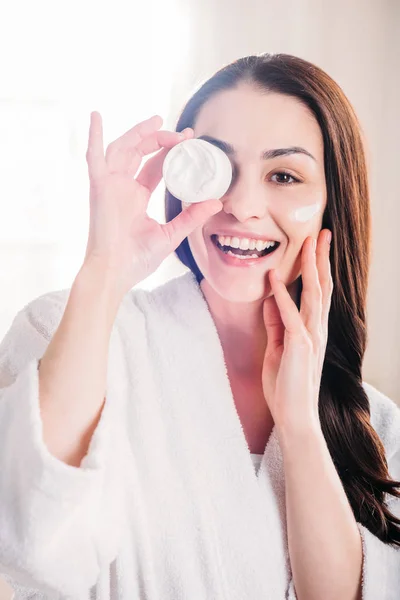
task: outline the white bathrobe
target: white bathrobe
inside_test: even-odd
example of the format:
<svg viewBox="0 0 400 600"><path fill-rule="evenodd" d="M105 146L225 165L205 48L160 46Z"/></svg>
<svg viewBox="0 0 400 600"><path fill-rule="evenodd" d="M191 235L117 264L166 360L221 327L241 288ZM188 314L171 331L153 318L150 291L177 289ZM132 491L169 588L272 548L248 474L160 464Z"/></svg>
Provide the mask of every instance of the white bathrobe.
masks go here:
<svg viewBox="0 0 400 600"><path fill-rule="evenodd" d="M38 363L62 317L70 289L47 293L29 303L16 316L0 347L0 570L16 591L16 599L144 600L292 600L296 598L289 561L285 513L284 472L276 430L272 431L257 474L235 406L218 334L200 287L190 271L151 291L132 289L123 299L112 330L108 360L106 404L80 469L65 464L49 453L43 441L38 399ZM400 548L384 544L359 523L364 552L363 595L364 600L391 600L400 599ZM395 403L369 384L364 384L370 400L372 424L384 443L392 477L400 479L400 410ZM400 518L400 500L392 498L391 508Z"/></svg>

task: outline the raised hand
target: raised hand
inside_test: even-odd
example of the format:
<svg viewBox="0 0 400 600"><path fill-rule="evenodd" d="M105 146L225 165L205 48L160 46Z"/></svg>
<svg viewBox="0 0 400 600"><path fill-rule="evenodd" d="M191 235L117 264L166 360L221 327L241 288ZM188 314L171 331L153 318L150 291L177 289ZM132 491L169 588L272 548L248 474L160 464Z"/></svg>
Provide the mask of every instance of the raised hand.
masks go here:
<svg viewBox="0 0 400 600"><path fill-rule="evenodd" d="M269 275L273 295L264 301L263 310L264 321L267 333L267 345L263 365L262 380L265 397L278 431L283 428L295 428L305 430L311 426L319 426L318 399L328 335L328 321L333 288L333 284L330 267L330 257L329 230L325 229L320 232L317 240L308 237L303 245L301 259L301 270L303 282L300 311L292 299L284 282L279 279L275 270L270 270Z"/></svg>
<svg viewBox="0 0 400 600"><path fill-rule="evenodd" d="M90 227L84 263L95 264L105 269L115 277L115 290L121 297L135 285L154 272L164 259L195 229L201 226L213 215L221 210L222 202L214 199L192 205L167 224L161 224L148 216L146 211L150 197L162 178L162 165L168 151L178 143L193 136L193 130L189 129L182 133L160 130L162 118L156 115L136 125L110 144L104 156L102 119L98 112L92 112L86 157L90 182ZM158 152L146 162L137 176L136 175L144 157L154 152Z"/></svg>

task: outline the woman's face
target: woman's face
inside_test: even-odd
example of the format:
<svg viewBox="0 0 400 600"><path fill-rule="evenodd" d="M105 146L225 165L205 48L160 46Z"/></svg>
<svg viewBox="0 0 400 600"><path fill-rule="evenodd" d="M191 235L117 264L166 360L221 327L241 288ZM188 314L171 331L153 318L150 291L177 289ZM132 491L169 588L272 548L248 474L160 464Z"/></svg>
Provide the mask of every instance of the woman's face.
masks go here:
<svg viewBox="0 0 400 600"><path fill-rule="evenodd" d="M286 284L290 286L300 275L300 252L307 235L317 237L322 225L323 212L326 206L323 141L319 125L310 111L295 98L275 93L262 93L249 85L244 83L238 88L221 92L207 102L200 111L194 129L194 137L208 136L231 146L228 153L233 169L232 185L222 198L223 209L190 235L188 241L195 260L205 278L204 283L226 300L234 302L252 302L267 297L271 292L267 274L270 268L278 268ZM233 238L279 242L279 246L269 256L253 259L238 259L225 254L214 244L215 234ZM297 151L273 157L263 156L267 151L296 147L312 155Z"/></svg>

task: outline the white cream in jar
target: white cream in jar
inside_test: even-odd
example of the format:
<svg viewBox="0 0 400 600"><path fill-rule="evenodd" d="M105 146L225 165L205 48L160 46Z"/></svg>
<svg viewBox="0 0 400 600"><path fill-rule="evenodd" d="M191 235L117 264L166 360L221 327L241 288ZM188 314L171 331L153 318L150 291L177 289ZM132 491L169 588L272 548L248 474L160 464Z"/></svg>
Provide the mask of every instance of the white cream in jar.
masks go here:
<svg viewBox="0 0 400 600"><path fill-rule="evenodd" d="M207 141L195 138L180 142L170 150L163 163L163 178L166 186L172 195L183 202L188 204L200 202L210 199L220 199L226 192L231 184L232 176L232 166L228 157L223 151Z"/></svg>

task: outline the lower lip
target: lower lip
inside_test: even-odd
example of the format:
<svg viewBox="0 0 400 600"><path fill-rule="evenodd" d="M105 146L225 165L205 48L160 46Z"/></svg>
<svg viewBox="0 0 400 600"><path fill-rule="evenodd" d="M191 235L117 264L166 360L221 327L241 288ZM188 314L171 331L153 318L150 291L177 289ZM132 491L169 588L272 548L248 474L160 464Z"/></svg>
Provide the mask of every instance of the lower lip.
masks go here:
<svg viewBox="0 0 400 600"><path fill-rule="evenodd" d="M234 256L225 253L217 247L210 237L211 244L217 254L224 263L230 266L242 267L247 268L245 267L263 266L265 267L269 260L275 256L279 248L279 247L271 253L259 258L252 258L240 259Z"/></svg>

